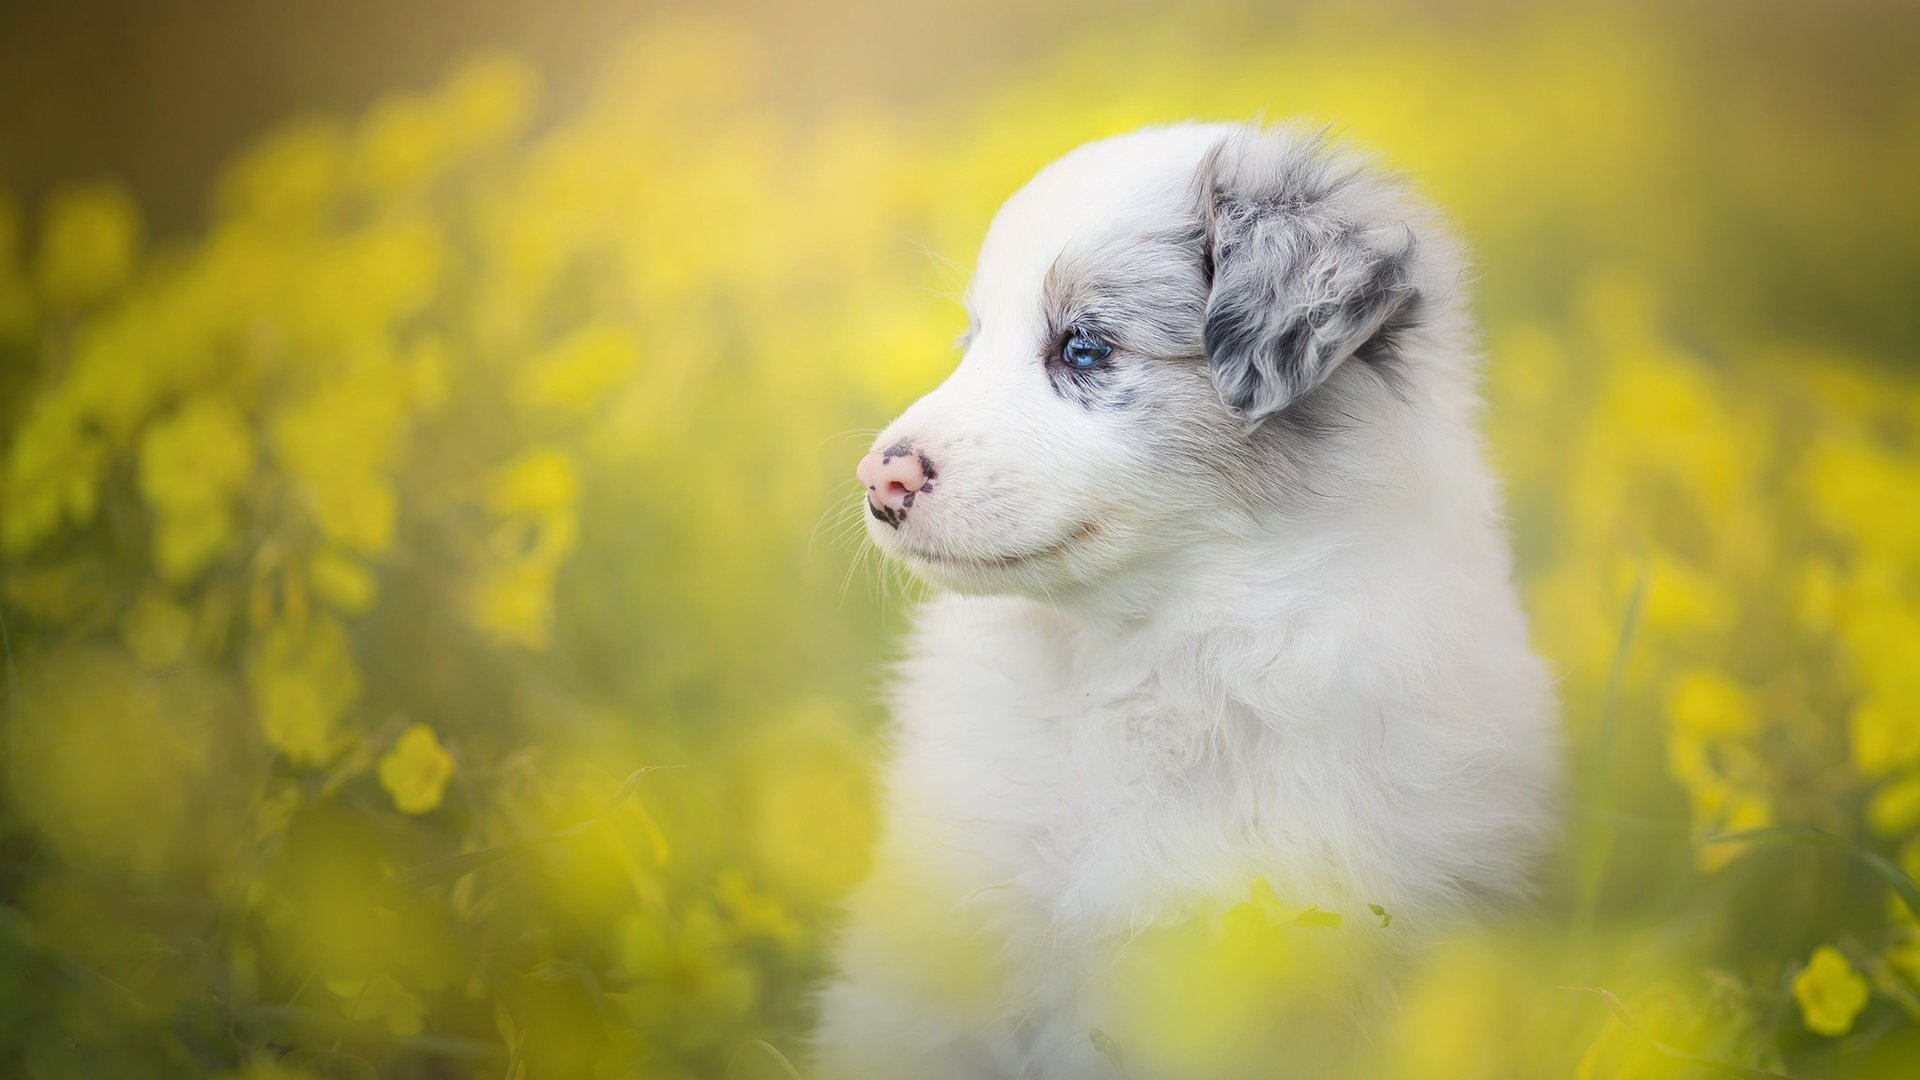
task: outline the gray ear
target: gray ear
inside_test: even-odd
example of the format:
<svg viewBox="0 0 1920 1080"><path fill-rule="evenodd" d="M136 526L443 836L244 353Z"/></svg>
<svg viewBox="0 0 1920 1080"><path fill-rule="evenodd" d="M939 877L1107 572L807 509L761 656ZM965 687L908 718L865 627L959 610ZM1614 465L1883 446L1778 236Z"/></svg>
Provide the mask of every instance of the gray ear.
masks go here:
<svg viewBox="0 0 1920 1080"><path fill-rule="evenodd" d="M1202 165L1200 188L1211 290L1204 321L1204 344L1212 375L1223 400L1252 426L1282 410L1320 384L1344 360L1387 331L1402 309L1411 315L1413 238L1411 227L1393 216L1392 188L1368 174L1362 164L1329 155L1319 140L1274 132L1253 131L1227 138Z"/></svg>

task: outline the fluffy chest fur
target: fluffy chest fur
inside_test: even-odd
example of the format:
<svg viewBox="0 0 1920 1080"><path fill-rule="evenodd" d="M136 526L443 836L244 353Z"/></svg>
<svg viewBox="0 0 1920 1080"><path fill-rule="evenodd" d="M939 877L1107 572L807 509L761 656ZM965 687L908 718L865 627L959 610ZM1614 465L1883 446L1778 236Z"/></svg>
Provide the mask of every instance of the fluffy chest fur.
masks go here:
<svg viewBox="0 0 1920 1080"><path fill-rule="evenodd" d="M895 755L889 774L889 814L910 844L933 834L977 859L975 888L1005 889L1025 932L1072 939L1125 934L1190 913L1196 904L1239 897L1253 877L1266 878L1290 904L1354 911L1382 903L1415 927L1471 898L1514 892L1546 816L1544 779L1549 771L1546 682L1512 614L1462 596L1421 596L1359 577L1350 595L1328 594L1329 559L1312 588L1267 584L1257 597L1192 598L1138 619L1110 622L1023 599L941 598L922 611L895 695ZM1386 604L1399 607L1397 624L1382 624Z"/></svg>
<svg viewBox="0 0 1920 1080"><path fill-rule="evenodd" d="M1288 907L1316 906L1366 926L1370 903L1394 912L1399 945L1420 941L1473 905L1522 888L1524 865L1544 826L1551 752L1546 681L1508 601L1483 601L1441 576L1415 588L1393 573L1356 574L1342 562L1400 554L1354 553L1293 561L1316 572L1287 586L1284 572L1248 592L1244 575L1139 619L1111 620L1026 599L943 597L923 607L898 672L884 834L874 881L855 899L845 956L852 979L830 992L828 1038L889 1047L904 1029L919 1053L940 1055L961 1076L1059 1077L1108 1076L1086 1035L1112 1020L1113 972L1129 942L1155 927L1217 913L1261 878ZM981 965L960 994L942 985L957 956ZM894 1035L842 1035L833 1025L871 1021ZM877 985L886 1003L847 1004ZM844 1075L889 1076L867 1061ZM1351 592L1329 591L1327 580L1353 582Z"/></svg>

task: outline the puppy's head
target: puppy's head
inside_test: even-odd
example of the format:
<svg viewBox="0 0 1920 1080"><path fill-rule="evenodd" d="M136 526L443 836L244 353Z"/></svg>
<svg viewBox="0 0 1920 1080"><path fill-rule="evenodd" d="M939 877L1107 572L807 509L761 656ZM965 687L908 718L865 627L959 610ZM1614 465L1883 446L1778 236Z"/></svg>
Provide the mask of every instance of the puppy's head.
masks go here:
<svg viewBox="0 0 1920 1080"><path fill-rule="evenodd" d="M1007 201L987 231L969 293L965 355L952 375L887 427L858 468L873 541L927 580L964 591L1053 594L1096 583L1175 552L1203 529L1251 527L1261 508L1314 485L1300 470L1309 445L1390 402L1407 352L1432 307L1422 294L1445 275L1443 234L1427 245L1425 218L1397 187L1310 133L1223 125L1156 128L1083 146L1050 165Z"/></svg>

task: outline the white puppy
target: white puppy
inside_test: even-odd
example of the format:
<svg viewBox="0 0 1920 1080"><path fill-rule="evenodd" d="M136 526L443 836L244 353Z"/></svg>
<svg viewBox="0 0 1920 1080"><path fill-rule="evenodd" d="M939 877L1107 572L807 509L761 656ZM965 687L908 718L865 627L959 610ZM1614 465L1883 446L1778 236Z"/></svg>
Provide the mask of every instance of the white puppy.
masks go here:
<svg viewBox="0 0 1920 1080"><path fill-rule="evenodd" d="M1555 705L1515 600L1498 493L1475 433L1477 364L1458 247L1429 211L1360 158L1299 130L1184 124L1092 142L1047 167L1005 204L987 232L970 292L968 345L956 371L888 427L859 468L873 542L942 592L921 610L898 677L883 830L872 877L855 896L817 1040L824 1071L848 1079L1116 1076L1098 1041L1130 1042L1122 1020L1127 943L1155 926L1214 917L1264 880L1282 905L1343 913L1348 938L1412 939L1518 891L1549 820ZM1208 1072L1133 1058L1133 1076ZM1382 932L1369 903L1395 916Z"/></svg>

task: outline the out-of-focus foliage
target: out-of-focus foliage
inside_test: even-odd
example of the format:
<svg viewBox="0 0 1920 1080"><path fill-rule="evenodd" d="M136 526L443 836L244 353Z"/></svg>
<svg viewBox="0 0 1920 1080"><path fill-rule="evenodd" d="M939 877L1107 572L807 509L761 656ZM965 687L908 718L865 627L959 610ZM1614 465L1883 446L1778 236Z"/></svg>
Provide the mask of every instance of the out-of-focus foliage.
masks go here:
<svg viewBox="0 0 1920 1080"><path fill-rule="evenodd" d="M1390 155L1456 216L1484 266L1492 452L1507 478L1537 641L1564 676L1571 785L1566 843L1537 916L1450 944L1415 978L1366 1075L1651 1077L1734 1066L1800 1075L1912 1075L1920 1033L1920 435L1909 298L1920 281L1920 88L1875 86L1861 115L1770 99L1765 74L1709 79L1652 16L1572 11L1438 24L1366 9L1234 35L1194 33L1185 19L1110 28L1043 50L998 82L912 105L843 104L803 117L771 104L753 80L769 43L744 26L664 22L619 51L591 101L543 107L538 74L506 56L475 59L429 93L393 95L356 118L297 118L244 151L225 174L204 236L147 249L134 195L107 181L73 187L30 209L0 196L0 605L6 632L4 807L0 812L0 1063L29 1076L779 1076L800 1050L835 899L862 873L871 823L871 705L893 593L856 565L847 467L873 428L950 364L959 270L995 204L1037 166L1085 138L1180 116L1322 115ZM1393 932L1390 912L1259 922L1239 926L1279 957L1286 934ZM1091 1037L1111 1056L1192 1036L1173 1003ZM1272 977L1232 947L1187 1002L1234 1002L1235 980ZM1806 337L1810 308L1860 317L1860 332Z"/></svg>

